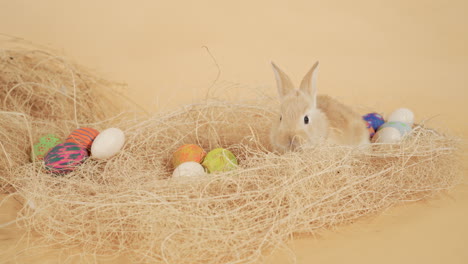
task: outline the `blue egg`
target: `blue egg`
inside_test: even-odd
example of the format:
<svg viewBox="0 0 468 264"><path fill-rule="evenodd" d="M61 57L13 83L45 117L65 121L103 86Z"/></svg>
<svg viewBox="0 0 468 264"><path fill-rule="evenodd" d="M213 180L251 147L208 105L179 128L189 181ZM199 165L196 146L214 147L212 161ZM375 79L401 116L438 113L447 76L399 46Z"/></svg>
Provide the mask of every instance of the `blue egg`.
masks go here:
<svg viewBox="0 0 468 264"><path fill-rule="evenodd" d="M376 131L378 130L380 126L381 126L385 123L384 119L380 114L376 113L370 113L363 116L363 119L372 125L372 128Z"/></svg>
<svg viewBox="0 0 468 264"><path fill-rule="evenodd" d="M371 138L375 135L375 131L372 126L372 124L368 121L366 121L366 127L368 130L370 137Z"/></svg>
<svg viewBox="0 0 468 264"><path fill-rule="evenodd" d="M392 127L397 129L400 133L403 136L411 131L413 129L407 124L402 122L392 121L390 122L385 123L378 129L380 130L386 127Z"/></svg>

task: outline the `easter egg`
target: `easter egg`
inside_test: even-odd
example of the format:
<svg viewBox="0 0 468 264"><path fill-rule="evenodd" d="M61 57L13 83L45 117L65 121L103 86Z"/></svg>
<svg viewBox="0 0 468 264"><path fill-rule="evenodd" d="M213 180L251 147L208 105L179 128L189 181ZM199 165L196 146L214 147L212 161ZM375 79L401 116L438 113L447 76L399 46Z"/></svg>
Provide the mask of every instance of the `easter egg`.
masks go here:
<svg viewBox="0 0 468 264"><path fill-rule="evenodd" d="M407 124L411 127L414 123L414 114L410 109L404 108L399 108L390 114L387 121L390 122L395 122L393 121L402 122Z"/></svg>
<svg viewBox="0 0 468 264"><path fill-rule="evenodd" d="M52 134L48 134L40 138L38 143L34 144L32 153L31 157L31 161L42 160L44 157L49 151L51 149L57 145L61 142L60 138Z"/></svg>
<svg viewBox="0 0 468 264"><path fill-rule="evenodd" d="M177 177L189 177L200 176L205 174L205 170L201 164L197 162L189 161L190 162L185 162L178 165L176 169L173 172L172 176L176 178Z"/></svg>
<svg viewBox="0 0 468 264"><path fill-rule="evenodd" d="M174 152L172 162L174 167L178 166L182 163L191 161L201 163L206 155L206 153L201 147L194 144L187 144L180 147Z"/></svg>
<svg viewBox="0 0 468 264"><path fill-rule="evenodd" d="M375 131L372 125L369 121L367 121L365 122L366 126L366 127L368 130L370 138L371 138L375 135Z"/></svg>
<svg viewBox="0 0 468 264"><path fill-rule="evenodd" d="M80 128L73 131L67 138L65 142L68 142L75 143L84 147L89 150L90 149L93 142L100 132L96 130L96 129L84 127L85 128Z"/></svg>
<svg viewBox="0 0 468 264"><path fill-rule="evenodd" d="M218 148L209 152L204 159L202 165L206 168L209 173L218 172L222 172L231 170L236 168L238 164L235 156L228 150L222 148Z"/></svg>
<svg viewBox="0 0 468 264"><path fill-rule="evenodd" d="M381 126L380 129L386 128L387 127L391 127L396 128L400 133L402 137L411 131L411 127L407 124L402 122L390 121Z"/></svg>
<svg viewBox="0 0 468 264"><path fill-rule="evenodd" d="M395 143L401 140L402 136L399 130L393 127L386 127L379 129L372 139L372 142L377 143Z"/></svg>
<svg viewBox="0 0 468 264"><path fill-rule="evenodd" d="M108 128L100 133L94 140L91 146L91 153L92 157L99 159L105 159L110 157L116 154L120 151L124 144L125 140L125 136L122 130L115 128Z"/></svg>
<svg viewBox="0 0 468 264"><path fill-rule="evenodd" d="M375 132L381 125L385 123L384 119L380 114L376 113L371 113L364 115L363 118L366 121L371 124L372 128L373 128Z"/></svg>
<svg viewBox="0 0 468 264"><path fill-rule="evenodd" d="M46 167L50 172L58 174L65 174L70 172L74 170L78 166L84 162L88 156L88 152L86 148L75 143L67 142L58 145L51 149L44 158L44 162Z"/></svg>

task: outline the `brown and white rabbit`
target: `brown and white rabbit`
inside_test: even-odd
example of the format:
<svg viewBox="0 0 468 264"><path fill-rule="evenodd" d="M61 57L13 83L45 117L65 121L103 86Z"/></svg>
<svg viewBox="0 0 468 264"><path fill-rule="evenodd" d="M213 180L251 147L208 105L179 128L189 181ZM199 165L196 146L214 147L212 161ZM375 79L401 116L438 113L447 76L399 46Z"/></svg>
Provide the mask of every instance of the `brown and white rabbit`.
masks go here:
<svg viewBox="0 0 468 264"><path fill-rule="evenodd" d="M303 79L300 85L299 89L295 89L289 77L273 63L272 64L276 79L281 104L280 115L273 124L270 137L274 150L281 152L295 150L305 145L311 145L316 144L322 141L327 141L334 144L347 145L366 146L370 143L369 138L369 133L361 116L349 107L326 95L317 95L317 87L316 82L317 78L318 62L316 62Z"/></svg>

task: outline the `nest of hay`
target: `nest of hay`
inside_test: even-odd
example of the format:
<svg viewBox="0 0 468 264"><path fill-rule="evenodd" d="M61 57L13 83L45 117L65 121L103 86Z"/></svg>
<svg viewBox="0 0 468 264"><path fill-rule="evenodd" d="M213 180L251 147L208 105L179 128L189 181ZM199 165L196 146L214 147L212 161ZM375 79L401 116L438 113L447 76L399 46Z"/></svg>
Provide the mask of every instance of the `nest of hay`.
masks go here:
<svg viewBox="0 0 468 264"><path fill-rule="evenodd" d="M25 41L6 36L0 36L0 89L0 175L5 175L5 171L15 166L29 162L32 145L40 137L52 131L56 131L59 136L67 136L71 127L76 128L85 123L101 122L118 113L118 105L123 101L114 93L114 98L110 98L105 95L109 88L115 88L117 84L109 82L96 76L87 69L51 51ZM5 183L0 181L0 189L5 187Z"/></svg>
<svg viewBox="0 0 468 264"><path fill-rule="evenodd" d="M282 246L295 233L313 234L383 210L399 203L420 200L453 186L459 182L458 167L459 141L419 124L399 144L373 145L371 152L355 148L323 144L282 155L271 152L268 141L271 119L277 117L269 102L260 101L249 105L224 102L208 102L187 106L177 111L157 114L148 119L107 119L106 101L95 95L103 86L99 79L57 57L41 51L17 51L3 50L0 54L1 147L0 180L17 190L11 196L21 200L25 206L18 213L18 224L26 231L39 234L42 239L35 242L41 245L58 245L62 250L79 249L78 258L101 256L127 255L132 262L155 263L242 263L259 261L269 251ZM120 127L126 133L126 144L119 154L107 160L89 159L75 171L65 176L56 176L46 173L42 162L28 162L31 145L45 133L55 133L63 138L79 124L101 130L111 126ZM171 155L181 144L194 143L208 150L220 147L229 149L237 156L240 165L236 170L193 178L171 178Z"/></svg>
<svg viewBox="0 0 468 264"><path fill-rule="evenodd" d="M0 41L1 46L13 46L9 48L0 48L0 111L11 111L25 114L35 119L50 120L74 120L80 123L88 123L102 120L109 117L108 113L116 113L117 106L104 95L108 87L115 87L115 83L111 83L91 73L88 69L73 62L48 50L40 49L32 44L28 45L24 42L18 42L11 38L2 37Z"/></svg>
<svg viewBox="0 0 468 264"><path fill-rule="evenodd" d="M400 144L374 145L372 151L333 145L320 145L297 152L280 155L268 151L268 132L270 119L276 116L267 108L239 104L208 103L186 107L180 111L157 115L148 120L133 121L122 124L128 139L123 151L109 160L101 161L90 159L76 171L65 176L54 177L44 172L42 163L33 163L18 167L13 173L17 176L11 183L28 205L20 212L23 228L40 233L44 238L43 243L55 243L64 248L80 246L84 252L93 255L106 255L127 254L136 262L169 263L242 263L258 260L269 250L279 247L295 232L313 233L350 222L359 217L381 211L397 203L420 200L451 187L457 183L457 141L418 124ZM171 179L170 157L173 151L183 143L198 143L206 149L221 147L230 149L239 159L240 167L233 171L195 178Z"/></svg>

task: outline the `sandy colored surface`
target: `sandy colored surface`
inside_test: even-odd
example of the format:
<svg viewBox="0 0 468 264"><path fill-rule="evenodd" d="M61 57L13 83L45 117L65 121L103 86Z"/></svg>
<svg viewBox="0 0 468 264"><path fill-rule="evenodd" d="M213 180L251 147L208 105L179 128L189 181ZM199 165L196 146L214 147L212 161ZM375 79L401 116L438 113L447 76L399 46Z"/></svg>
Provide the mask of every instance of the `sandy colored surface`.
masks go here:
<svg viewBox="0 0 468 264"><path fill-rule="evenodd" d="M74 4L57 1L38 2L28 1L4 1L0 5L0 32L17 36L58 49L82 64L93 68L109 79L128 83L128 89L123 92L150 111L172 108L202 98L217 75L217 68L203 46L207 45L222 69L218 85L230 96L249 98L248 88L259 88L267 94L275 95L274 78L268 61L273 60L298 82L315 60L320 60L319 91L340 98L343 102L386 113L404 105L413 109L419 120L432 118L431 125L468 139L468 125L466 121L468 92L468 1L359 1L228 1L173 1L165 3L154 1L141 1L137 3L110 1L81 1ZM460 185L450 193L425 202L404 205L325 234L319 238L296 238L291 245L299 263L468 263L468 185ZM5 261L21 263L60 263L68 257L59 254L59 249L48 248L38 249L26 256L18 251L25 246L20 245L9 251L23 233L9 226L0 230L0 263ZM19 205L12 200L4 200L0 208L0 225L13 219ZM291 259L288 252L277 252L266 262L275 264L284 263ZM126 263L124 256L117 261L105 259L101 262ZM464 169L464 179L468 181L468 172ZM468 159L464 158L465 169L468 164Z"/></svg>

